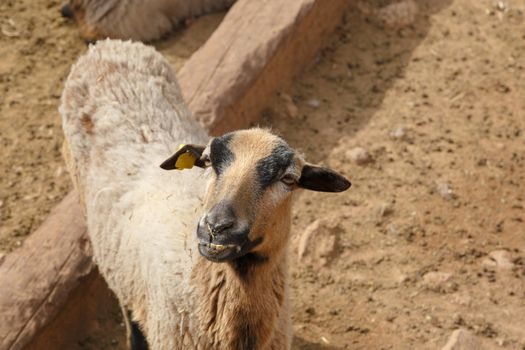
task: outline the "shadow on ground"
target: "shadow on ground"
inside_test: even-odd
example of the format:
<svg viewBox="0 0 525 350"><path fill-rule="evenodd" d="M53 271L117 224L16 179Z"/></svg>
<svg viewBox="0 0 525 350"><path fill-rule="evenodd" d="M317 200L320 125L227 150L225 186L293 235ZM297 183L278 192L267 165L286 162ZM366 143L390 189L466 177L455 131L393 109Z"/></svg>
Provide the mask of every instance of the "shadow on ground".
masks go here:
<svg viewBox="0 0 525 350"><path fill-rule="evenodd" d="M342 137L350 137L365 126L380 107L385 96L397 79L402 78L406 67L414 59L413 52L425 38L431 25L431 15L445 9L453 0L416 0L419 11L413 24L403 28L385 28L380 19L371 14L366 15L356 6L351 7L345 16L344 24L338 29L331 42L320 53L313 66L298 79L290 93L293 101L298 105L308 103L313 99L319 99L319 108L311 108L308 114L301 114L294 117L287 117L286 106L277 99L273 105L264 111L261 125L274 128L293 146L305 151L310 162L320 162L335 148ZM398 1L371 0L365 2L375 9ZM320 83L323 87L321 96L312 96L312 91L319 88ZM340 104L341 96L345 96L345 104ZM304 138L307 129L309 136Z"/></svg>

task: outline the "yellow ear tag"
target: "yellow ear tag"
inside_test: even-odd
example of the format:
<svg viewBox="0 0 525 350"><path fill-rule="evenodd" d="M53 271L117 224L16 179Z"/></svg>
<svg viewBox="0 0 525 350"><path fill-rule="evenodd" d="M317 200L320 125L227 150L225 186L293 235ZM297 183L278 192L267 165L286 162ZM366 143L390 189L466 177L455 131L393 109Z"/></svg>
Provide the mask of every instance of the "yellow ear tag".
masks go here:
<svg viewBox="0 0 525 350"><path fill-rule="evenodd" d="M190 151L186 151L186 152L180 155L177 160L175 165L176 169L180 170L187 169L192 169L195 164L197 159ZM180 149L186 145L182 144L179 146L179 150Z"/></svg>

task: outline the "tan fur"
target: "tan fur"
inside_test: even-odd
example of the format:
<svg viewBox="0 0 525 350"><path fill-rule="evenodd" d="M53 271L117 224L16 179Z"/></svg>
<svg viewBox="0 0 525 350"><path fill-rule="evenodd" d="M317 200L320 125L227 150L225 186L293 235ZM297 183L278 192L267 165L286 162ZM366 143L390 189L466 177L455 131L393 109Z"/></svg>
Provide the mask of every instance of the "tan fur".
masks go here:
<svg viewBox="0 0 525 350"><path fill-rule="evenodd" d="M256 209L255 220L250 233L250 240L263 237L263 243L253 251L269 259L250 268L245 278L240 278L231 263L213 263L201 258L194 268L192 274L192 281L204 300L210 301L201 305L197 313L201 318L202 332L206 333L212 348L237 349L242 349L244 345L240 343L247 328L252 332L255 340L255 349L287 349L290 341L289 318L289 307L287 297L287 279L286 246L289 238L291 210L291 193L286 194L284 199L276 205L272 198L276 189L268 189L260 199L255 197L257 176L255 169L259 160L271 154L278 139L266 129L250 129L236 134L228 146L235 156L235 161L226 169L219 183L212 179L204 206L207 210L218 202L226 198L233 200L236 213L242 221L244 215L251 215L245 210ZM296 162L301 163L301 159L297 157Z"/></svg>
<svg viewBox="0 0 525 350"><path fill-rule="evenodd" d="M257 176L255 171L258 161L270 155L279 139L267 129L254 128L249 130L238 132L229 144L230 150L236 155L236 159L226 170L219 184L212 178L205 201L205 210L208 210L220 201L226 199L231 199L239 219L248 221L250 216L255 214L251 210L258 210L250 235L250 239L254 240L261 236L265 238L262 246L257 247L256 251L265 253L269 250L282 248L286 242L282 242L282 238L287 236L270 232L278 224L273 222L273 217L287 216L289 208L281 207L282 212L274 210L271 198L275 189L268 189L263 198L257 201L255 196ZM300 170L304 164L302 157L296 156L294 160L297 177L300 173Z"/></svg>
<svg viewBox="0 0 525 350"><path fill-rule="evenodd" d="M282 319L287 319L289 315L286 286L287 282L286 269L286 260L283 255L251 271L247 281L240 280L229 264L218 264L210 262L201 258L193 270L192 281L203 298L207 298L196 311L201 319L201 331L205 336L205 343L199 345L211 349L244 349L242 342L246 327L252 331L255 340L254 349L286 349L290 332L286 329L277 329Z"/></svg>
<svg viewBox="0 0 525 350"><path fill-rule="evenodd" d="M230 263L220 264L213 263L201 258L193 270L192 281L203 298L208 301L200 306L196 313L201 319L202 331L206 336L209 348L234 349L242 349L244 345L239 343L243 338L246 328L252 331L252 335L255 339L254 349L265 349L269 348L282 349L288 348L290 333L287 327L279 329L278 324L288 324L289 310L287 295L287 276L286 255L282 252L273 256L269 256L269 260L251 269L245 279L239 278ZM274 234L287 233L274 231ZM281 222L285 227L287 222Z"/></svg>

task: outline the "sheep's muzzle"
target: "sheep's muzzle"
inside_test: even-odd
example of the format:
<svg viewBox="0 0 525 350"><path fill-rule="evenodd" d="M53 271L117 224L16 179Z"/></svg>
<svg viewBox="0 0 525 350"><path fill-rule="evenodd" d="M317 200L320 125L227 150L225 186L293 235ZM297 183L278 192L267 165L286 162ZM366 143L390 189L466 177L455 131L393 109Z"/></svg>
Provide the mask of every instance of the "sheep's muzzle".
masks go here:
<svg viewBox="0 0 525 350"><path fill-rule="evenodd" d="M230 261L246 254L261 242L262 240L251 241L249 237L250 229L249 225L245 224L241 224L236 216L232 206L226 202L220 202L201 218L197 227L197 236L199 240L198 247L200 254L207 259L215 262Z"/></svg>

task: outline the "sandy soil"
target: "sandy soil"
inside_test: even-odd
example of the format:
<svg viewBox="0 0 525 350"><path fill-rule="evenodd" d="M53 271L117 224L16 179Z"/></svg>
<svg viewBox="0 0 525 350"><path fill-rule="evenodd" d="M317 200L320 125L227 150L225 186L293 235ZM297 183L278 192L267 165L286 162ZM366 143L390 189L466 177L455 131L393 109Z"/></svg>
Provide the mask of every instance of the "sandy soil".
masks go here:
<svg viewBox="0 0 525 350"><path fill-rule="evenodd" d="M321 234L337 237L337 244L330 252L328 265L300 263L293 264L294 328L298 337L313 344L302 348L353 349L440 349L455 328L466 328L492 348L525 349L525 168L525 71L525 4L520 1L492 1L419 1L420 14L412 25L399 30L383 28L374 16L361 16L357 10L348 14L347 22L320 57L318 64L301 77L288 94L276 98L272 107L266 113L266 122L278 130L295 146L302 148L312 161L326 164L350 176L354 185L350 191L338 196L304 192L298 201L293 230L298 237L316 218L325 218L329 222ZM362 147L367 154L356 152L355 147Z"/></svg>
<svg viewBox="0 0 525 350"><path fill-rule="evenodd" d="M62 89L71 65L87 48L80 36L73 21L64 19L59 15L60 1L46 0L0 1L0 145L2 149L0 160L0 253L11 251L22 244L24 238L39 226L54 205L58 203L72 187L61 156L62 130L57 110ZM196 49L202 45L222 20L223 14L216 14L197 19L187 28L170 35L166 40L156 43L157 48L165 55L177 71Z"/></svg>
<svg viewBox="0 0 525 350"><path fill-rule="evenodd" d="M525 98L525 37L524 2L514 1L420 0L415 23L385 28L379 12L357 6L347 14L346 22L307 72L289 90L275 97L269 108L263 113L263 125L271 125L294 146L302 149L311 162L326 164L350 176L354 185L348 193L336 195L303 192L299 197L294 215L292 267L292 292L296 349L441 349L454 329L465 328L492 349L525 349L525 200ZM3 151L0 181L2 250L9 250L31 231L70 187L59 153L61 134L56 108L63 81L71 63L84 48L74 27L56 16L57 2L20 0L0 4L0 22L3 28L12 18L19 36L0 36L1 135ZM123 331L116 306L113 318L101 319L99 330L77 344L80 349L124 348ZM310 231L319 234L315 245L329 247L320 260L296 257L301 234ZM185 58L198 46L188 37ZM170 43L159 43L159 47L168 52ZM318 230L310 226L320 218ZM377 0L377 7L390 2Z"/></svg>

